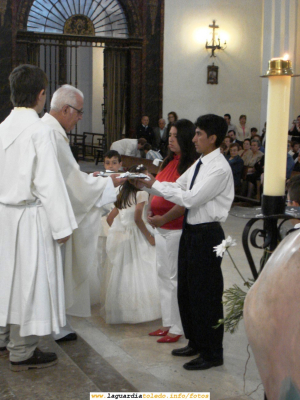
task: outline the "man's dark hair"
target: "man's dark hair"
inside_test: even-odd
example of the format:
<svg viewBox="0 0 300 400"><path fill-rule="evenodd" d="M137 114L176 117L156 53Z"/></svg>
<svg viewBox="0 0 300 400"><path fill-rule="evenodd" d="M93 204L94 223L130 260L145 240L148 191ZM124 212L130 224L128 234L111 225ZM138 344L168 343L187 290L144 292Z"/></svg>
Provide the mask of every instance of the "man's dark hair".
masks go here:
<svg viewBox="0 0 300 400"><path fill-rule="evenodd" d="M197 127L206 132L207 136L208 137L214 135L216 135L216 143L215 141L216 148L220 147L220 145L223 141L227 132L228 126L224 118L213 114L205 114L207 115L200 116L195 123L196 127Z"/></svg>
<svg viewBox="0 0 300 400"><path fill-rule="evenodd" d="M227 113L228 114L224 114L224 117L228 117L231 121L231 115Z"/></svg>
<svg viewBox="0 0 300 400"><path fill-rule="evenodd" d="M251 139L247 138L246 139L245 138L243 142L248 141L249 141L250 145L251 143Z"/></svg>
<svg viewBox="0 0 300 400"><path fill-rule="evenodd" d="M258 129L256 127L252 127L250 131L253 132L258 132Z"/></svg>
<svg viewBox="0 0 300 400"><path fill-rule="evenodd" d="M145 145L147 142L148 141L144 138L139 138L138 140L138 144Z"/></svg>
<svg viewBox="0 0 300 400"><path fill-rule="evenodd" d="M296 175L289 180L287 187L288 192L290 200L293 201L294 201L300 204L300 175Z"/></svg>
<svg viewBox="0 0 300 400"><path fill-rule="evenodd" d="M119 151L113 150L109 150L106 154L105 152L104 159L105 161L105 158L112 159L110 158L117 157L120 164L121 160L121 155L117 152Z"/></svg>
<svg viewBox="0 0 300 400"><path fill-rule="evenodd" d="M236 132L233 130L229 130L227 133L228 136L230 132L233 132L236 137Z"/></svg>
<svg viewBox="0 0 300 400"><path fill-rule="evenodd" d="M46 90L48 84L48 80L46 74L38 67L31 65L27 64L23 64L15 68L11 73L9 77L10 86L11 94L11 101L15 107L26 107L33 108L37 103L37 99L38 95L42 90Z"/></svg>

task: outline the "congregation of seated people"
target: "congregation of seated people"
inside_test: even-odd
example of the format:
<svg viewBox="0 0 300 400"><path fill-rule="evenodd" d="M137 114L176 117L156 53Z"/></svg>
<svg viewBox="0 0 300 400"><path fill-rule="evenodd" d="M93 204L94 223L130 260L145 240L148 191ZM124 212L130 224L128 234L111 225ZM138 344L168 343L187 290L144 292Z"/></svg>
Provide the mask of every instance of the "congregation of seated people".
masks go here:
<svg viewBox="0 0 300 400"><path fill-rule="evenodd" d="M263 181L265 144L266 122L259 136L257 127L247 127L247 116L243 114L239 116L239 121L236 125L232 122L230 113L225 113L224 118L228 127L226 136L220 147L220 151L228 161L232 169L234 180L235 190L235 194L252 199L260 199L263 189ZM158 159L161 160L165 158L168 150L168 140L170 128L174 122L178 121L178 116L176 112L172 111L168 113L168 125L163 118L159 119L156 127L151 128L150 118L146 115L142 116L141 123L136 130L136 139L142 138L148 141L143 145L140 152L140 156L150 160ZM292 171L300 172L300 114L293 122L289 131L290 138L287 159L287 180L291 175Z"/></svg>
<svg viewBox="0 0 300 400"><path fill-rule="evenodd" d="M253 127L249 130L246 124L247 116L242 114L239 118L239 124L236 125L232 123L230 114L225 114L223 118L227 121L228 129L227 134L219 149L228 161L232 168L235 186L235 194L252 199L260 199L263 189L265 141L266 122L260 136L257 128ZM288 141L288 148L286 177L287 181L293 174L300 172L300 114L292 123L288 133L291 140Z"/></svg>

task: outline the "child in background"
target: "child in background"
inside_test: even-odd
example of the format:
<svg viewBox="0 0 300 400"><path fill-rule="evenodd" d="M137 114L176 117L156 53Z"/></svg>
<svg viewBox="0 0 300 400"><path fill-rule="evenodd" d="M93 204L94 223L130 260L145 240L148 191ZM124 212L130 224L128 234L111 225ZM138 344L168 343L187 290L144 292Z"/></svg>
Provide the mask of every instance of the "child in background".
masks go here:
<svg viewBox="0 0 300 400"><path fill-rule="evenodd" d="M121 155L115 150L109 150L104 156L104 165L105 171L107 171L118 172L122 167Z"/></svg>
<svg viewBox="0 0 300 400"><path fill-rule="evenodd" d="M114 324L121 323L137 323L154 320L161 318L161 311L157 280L155 242L152 232L152 228L147 223L145 206L147 205L149 196L147 192L141 191L134 186L134 181L128 180L121 188L114 208L107 218L110 228L108 233L106 250L107 256L105 265L106 287L102 288L102 294L105 298L101 305L101 313L105 318L106 322ZM148 173L143 165L131 167L130 172Z"/></svg>

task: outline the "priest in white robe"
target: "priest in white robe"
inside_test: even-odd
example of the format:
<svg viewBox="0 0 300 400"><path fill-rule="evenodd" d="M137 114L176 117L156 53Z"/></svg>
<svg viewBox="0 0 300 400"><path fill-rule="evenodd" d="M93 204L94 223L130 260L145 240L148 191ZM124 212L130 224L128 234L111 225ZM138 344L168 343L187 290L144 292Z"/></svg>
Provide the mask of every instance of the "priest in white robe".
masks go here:
<svg viewBox="0 0 300 400"><path fill-rule="evenodd" d="M22 65L14 69L10 76L11 98L15 108L0 126L0 277L0 355L6 352L6 347L10 354L10 367L13 371L50 366L57 362L56 353L44 353L37 349L38 337L59 331L66 323L63 272L61 254L59 243L64 243L76 228L77 224L57 159L54 132L40 120L38 115L43 109L46 98L47 77L40 68L29 65Z"/></svg>
<svg viewBox="0 0 300 400"><path fill-rule="evenodd" d="M65 280L66 310L67 314L83 317L91 316L89 285L89 274L93 265L97 252L98 235L102 212L100 206L116 201L116 194L114 186L118 186L123 181L114 177L110 178L97 177L82 172L71 151L68 138L66 132L70 132L82 117L84 100L82 92L71 85L64 85L53 94L50 112L45 114L42 121L53 129L58 153L58 160L71 202L78 226L71 239L65 246L64 275ZM53 335L56 340L76 338L72 333L72 329L67 326L57 335Z"/></svg>

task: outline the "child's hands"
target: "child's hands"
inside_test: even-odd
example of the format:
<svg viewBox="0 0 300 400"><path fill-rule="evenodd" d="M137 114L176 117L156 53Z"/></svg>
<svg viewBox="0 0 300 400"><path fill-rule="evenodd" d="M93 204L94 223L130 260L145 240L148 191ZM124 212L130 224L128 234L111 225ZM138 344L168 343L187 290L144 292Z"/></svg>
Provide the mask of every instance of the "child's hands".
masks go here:
<svg viewBox="0 0 300 400"><path fill-rule="evenodd" d="M149 233L148 242L149 242L151 246L155 246L155 240L154 236L151 236L153 235Z"/></svg>

